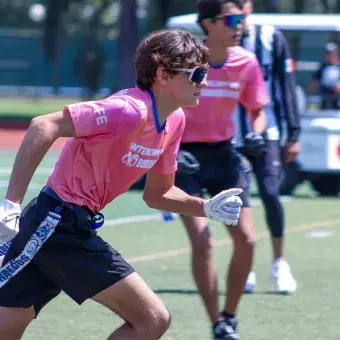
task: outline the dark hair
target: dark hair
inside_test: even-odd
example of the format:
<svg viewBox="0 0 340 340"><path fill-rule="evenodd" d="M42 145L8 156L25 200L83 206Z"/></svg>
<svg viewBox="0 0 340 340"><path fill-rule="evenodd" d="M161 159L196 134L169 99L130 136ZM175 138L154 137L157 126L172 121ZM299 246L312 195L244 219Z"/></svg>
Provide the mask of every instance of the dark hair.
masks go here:
<svg viewBox="0 0 340 340"><path fill-rule="evenodd" d="M175 29L170 30L162 30L153 32L146 37L138 46L135 59L135 63L137 78L137 86L143 90L150 88L156 76L157 67L164 67L171 75L178 72L170 71L177 68L192 68L198 66L203 66L208 64L208 49L197 37L186 31Z"/></svg>
<svg viewBox="0 0 340 340"><path fill-rule="evenodd" d="M200 26L206 35L208 33L202 23L203 19L215 18L217 15L221 13L222 5L225 3L232 3L237 7L242 10L245 2L244 0L198 0L197 5L198 18L197 21Z"/></svg>

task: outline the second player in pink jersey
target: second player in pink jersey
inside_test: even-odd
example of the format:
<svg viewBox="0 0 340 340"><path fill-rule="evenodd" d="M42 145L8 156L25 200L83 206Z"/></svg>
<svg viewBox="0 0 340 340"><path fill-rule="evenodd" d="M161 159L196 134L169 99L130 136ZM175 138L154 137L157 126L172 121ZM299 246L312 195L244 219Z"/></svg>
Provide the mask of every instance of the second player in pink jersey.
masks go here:
<svg viewBox="0 0 340 340"><path fill-rule="evenodd" d="M197 142L216 142L229 140L233 138L235 129L232 117L236 106L241 102L250 112L255 110L254 115L256 119L258 115L258 109L262 109L263 105L269 101L268 96L265 86L261 70L256 59L255 55L241 47L237 46L228 48L227 53L224 53L224 59L221 65L211 64L208 76L208 86L202 90L200 102L197 107L185 107L186 125L182 138L182 143Z"/></svg>
<svg viewBox="0 0 340 340"><path fill-rule="evenodd" d="M160 338L170 325L170 315L162 302L118 252L97 235L96 229L102 225L103 217L98 211L126 190L143 174L148 173L143 199L150 207L196 216L207 216L230 225L237 224L242 202L238 196L240 189L225 191L208 200L191 196L174 186L177 153L185 123L181 106L197 106L201 92L206 83L208 51L206 47L196 38L189 33L178 30L168 31L154 32L140 43L136 56L137 87L122 91L104 100L69 105L64 110L35 118L31 124L16 157L6 197L0 205L0 243L13 239L0 270L0 339L20 339L26 328L46 304L63 291L79 304L90 298L118 314L125 323L110 335L109 340L137 339L154 340ZM59 137L71 137L65 146L47 183L38 196L27 205L21 214L20 206L32 176L40 162L52 144Z"/></svg>
<svg viewBox="0 0 340 340"><path fill-rule="evenodd" d="M232 142L235 130L232 118L233 113L240 101L251 114L252 129L253 133L247 136L247 145L255 151L265 144L261 134L265 130L266 122L263 107L269 100L262 74L255 55L238 46L242 31L242 0L198 0L198 21L207 35L206 44L210 49L209 59L210 69L207 80L209 85L203 89L200 102L197 107L185 108L186 124L182 139L178 160L179 167L176 177L176 185L191 195L202 197L206 192L213 196L219 191L238 186L244 190L241 196L243 203L238 226L227 228L234 246L226 282L226 297L222 312L219 309L215 270L213 262L211 246L212 242L207 218L182 216L182 220L185 226L192 245L192 270L194 278L211 321L214 340L232 340L239 339L236 328L236 311L252 264L255 240L252 213L249 204L249 190L247 176L250 176L250 169L235 149ZM196 162L197 172L192 171Z"/></svg>

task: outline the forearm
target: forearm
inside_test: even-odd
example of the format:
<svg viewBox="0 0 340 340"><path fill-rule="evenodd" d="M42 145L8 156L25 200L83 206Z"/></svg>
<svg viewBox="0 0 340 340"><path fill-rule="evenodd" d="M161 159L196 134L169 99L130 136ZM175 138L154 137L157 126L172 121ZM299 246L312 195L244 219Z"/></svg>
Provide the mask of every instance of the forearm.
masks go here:
<svg viewBox="0 0 340 340"><path fill-rule="evenodd" d="M17 153L10 179L6 198L13 202L21 204L33 175L36 169L56 138L56 134L52 127L44 123L42 119L36 118L32 122Z"/></svg>
<svg viewBox="0 0 340 340"><path fill-rule="evenodd" d="M261 133L261 134L265 132L267 123L266 116L263 108L259 108L261 109L252 110L251 113L251 125L252 131L256 132Z"/></svg>
<svg viewBox="0 0 340 340"><path fill-rule="evenodd" d="M192 196L189 195L177 187L173 186L163 195L155 196L151 198L144 196L144 199L148 205L150 207L155 209L168 211L191 216L205 217L203 206L205 200L201 198Z"/></svg>

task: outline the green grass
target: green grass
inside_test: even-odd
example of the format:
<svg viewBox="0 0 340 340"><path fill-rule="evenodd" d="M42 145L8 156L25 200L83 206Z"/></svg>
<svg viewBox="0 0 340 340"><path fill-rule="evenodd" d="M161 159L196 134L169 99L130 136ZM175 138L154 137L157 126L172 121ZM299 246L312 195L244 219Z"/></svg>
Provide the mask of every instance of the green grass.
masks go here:
<svg viewBox="0 0 340 340"><path fill-rule="evenodd" d="M339 226L340 222L339 199L313 197L310 188L304 184L297 192L297 197L285 204L287 219L287 232L286 243L287 255L299 285L296 293L291 296L280 296L271 293L273 289L269 276L271 257L271 250L268 237L263 234L266 229L261 206L254 206L254 213L257 232L262 235L257 244L255 269L257 274L258 284L255 294L243 296L239 311L241 340L312 340L339 339L340 327L338 323L340 294L339 286L340 276L339 266L340 260L339 244L340 240ZM172 314L172 326L162 339L169 340L203 340L210 339L210 326L191 276L189 246L184 230L179 221L171 223L159 221L140 222L101 228L100 235L122 253L125 258L134 260L133 266L164 301ZM106 339L112 330L121 324L121 320L101 306L89 300L80 308L65 295L61 295L44 308L40 316L30 326L24 336L23 340L91 340ZM112 219L118 217L155 213L143 203L140 192L128 192L109 205L105 210L106 219ZM220 302L222 307L225 292L224 281L225 272L231 253L231 245L214 247L214 257L219 278ZM179 255L160 259L139 261L136 257L184 248L189 250ZM228 238L226 231L219 223L212 223L212 232L216 240L223 240ZM10 167L13 160L13 152L1 152L0 157L2 161L0 167ZM332 237L322 238L312 238L306 237L310 232L320 230L335 232ZM37 186L45 184L47 173L38 173L32 180ZM51 152L41 166L47 168L53 164L56 154ZM5 194L4 184L8 179L8 174L2 173L0 168L1 197ZM25 202L37 194L37 190L29 189Z"/></svg>
<svg viewBox="0 0 340 340"><path fill-rule="evenodd" d="M0 98L0 119L17 119L30 119L38 115L40 115L61 110L62 110L65 105L80 101L80 98L43 98L39 99L29 98L22 98L15 97L11 98Z"/></svg>

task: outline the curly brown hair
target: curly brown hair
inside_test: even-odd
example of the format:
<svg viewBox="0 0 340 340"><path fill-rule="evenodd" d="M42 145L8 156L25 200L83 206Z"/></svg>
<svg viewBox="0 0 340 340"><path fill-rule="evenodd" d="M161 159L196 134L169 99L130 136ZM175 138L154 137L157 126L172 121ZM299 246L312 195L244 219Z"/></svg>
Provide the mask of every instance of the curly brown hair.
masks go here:
<svg viewBox="0 0 340 340"><path fill-rule="evenodd" d="M198 66L208 66L208 48L195 36L189 32L177 29L171 30L162 30L154 32L145 37L138 47L136 52L135 63L137 78L137 86L143 90L151 88L156 76L157 67L164 67L171 74L176 74L172 69L185 68L192 68Z"/></svg>

